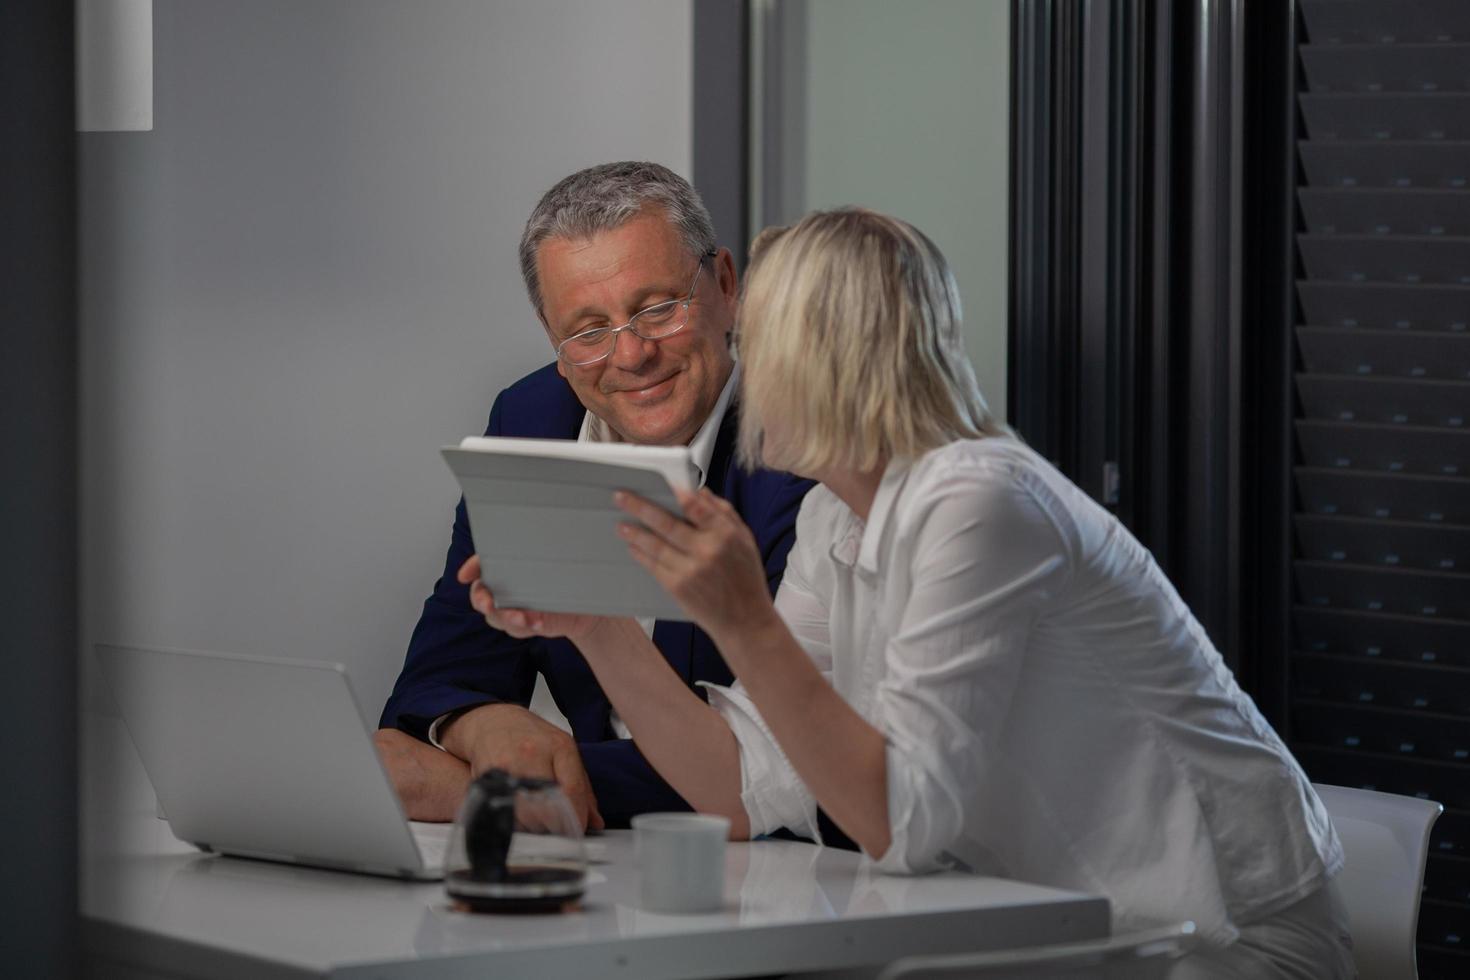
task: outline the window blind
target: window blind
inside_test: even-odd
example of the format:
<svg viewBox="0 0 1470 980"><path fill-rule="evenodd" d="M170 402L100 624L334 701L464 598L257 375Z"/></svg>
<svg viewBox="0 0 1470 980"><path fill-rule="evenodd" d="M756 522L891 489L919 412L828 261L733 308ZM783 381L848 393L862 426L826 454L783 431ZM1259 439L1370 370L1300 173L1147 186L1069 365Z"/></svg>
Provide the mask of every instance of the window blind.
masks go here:
<svg viewBox="0 0 1470 980"><path fill-rule="evenodd" d="M1290 740L1313 780L1433 798L1447 807L1434 832L1420 917L1420 974L1424 977L1470 977L1470 5L1460 0L1301 0L1299 182L1296 438Z"/></svg>

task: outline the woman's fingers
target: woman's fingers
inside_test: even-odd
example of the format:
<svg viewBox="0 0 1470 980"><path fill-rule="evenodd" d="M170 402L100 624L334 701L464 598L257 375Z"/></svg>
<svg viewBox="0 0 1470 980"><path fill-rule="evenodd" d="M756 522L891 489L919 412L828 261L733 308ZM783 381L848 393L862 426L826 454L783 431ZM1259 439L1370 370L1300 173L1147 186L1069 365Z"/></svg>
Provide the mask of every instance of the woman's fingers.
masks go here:
<svg viewBox="0 0 1470 980"><path fill-rule="evenodd" d="M629 552L635 561L652 575L670 594L674 594L670 573L665 569L660 567L655 557L630 543Z"/></svg>
<svg viewBox="0 0 1470 980"><path fill-rule="evenodd" d="M638 524L623 522L618 525L618 533L629 546L631 552L645 567L657 575L671 573L686 566L688 562L688 556L659 535Z"/></svg>
<svg viewBox="0 0 1470 980"><path fill-rule="evenodd" d="M697 525L708 512L708 508L705 501L707 491L702 488L698 490L691 490L675 489L676 498L686 518L689 522Z"/></svg>
<svg viewBox="0 0 1470 980"><path fill-rule="evenodd" d="M699 522L694 526L683 524L676 540L658 530L627 522L619 525L618 532L623 539L662 567L683 569L693 565L722 563L746 532L745 525L726 503L703 491L698 495L690 494L685 497L687 510Z"/></svg>
<svg viewBox="0 0 1470 980"><path fill-rule="evenodd" d="M725 521L736 512L728 502L705 487L695 491L676 490L676 496L688 522L696 527L706 527Z"/></svg>
<svg viewBox="0 0 1470 980"><path fill-rule="evenodd" d="M646 556L651 560L656 558L661 551L665 550L667 546L663 540L641 525L630 522L620 522L617 526L617 533L628 545L635 554Z"/></svg>
<svg viewBox="0 0 1470 980"><path fill-rule="evenodd" d="M770 603L764 571L753 536L730 504L706 490L677 493L687 523L678 521L662 509L628 493L618 494L618 505L631 516L650 526L626 522L618 525L618 533L628 546L630 555L654 576L694 620L709 629L738 621L761 603ZM682 526L676 533L668 533L665 529L670 519Z"/></svg>
<svg viewBox="0 0 1470 980"><path fill-rule="evenodd" d="M661 538L681 550L687 550L692 542L695 529L660 506L638 495L625 491L619 491L614 494L614 504Z"/></svg>

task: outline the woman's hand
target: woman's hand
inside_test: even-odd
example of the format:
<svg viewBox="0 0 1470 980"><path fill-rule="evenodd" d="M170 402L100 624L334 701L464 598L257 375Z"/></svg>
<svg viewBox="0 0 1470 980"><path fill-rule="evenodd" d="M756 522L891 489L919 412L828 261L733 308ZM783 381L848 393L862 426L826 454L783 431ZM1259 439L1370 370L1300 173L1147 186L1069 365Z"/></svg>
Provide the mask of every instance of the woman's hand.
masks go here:
<svg viewBox="0 0 1470 980"><path fill-rule="evenodd" d="M587 614L551 613L519 609L500 608L495 603L494 596L481 580L481 565L478 555L472 555L457 572L457 581L470 585L470 603L475 610L483 615L489 625L517 638L538 637L564 637L578 643L608 623L608 617Z"/></svg>
<svg viewBox="0 0 1470 980"><path fill-rule="evenodd" d="M704 488L696 492L678 491L678 499L685 513L682 519L637 494L619 491L615 496L615 504L641 524L620 523L619 534L628 544L633 557L655 577L683 608L715 640L729 632L758 624L775 614L761 558L754 537L731 504Z"/></svg>

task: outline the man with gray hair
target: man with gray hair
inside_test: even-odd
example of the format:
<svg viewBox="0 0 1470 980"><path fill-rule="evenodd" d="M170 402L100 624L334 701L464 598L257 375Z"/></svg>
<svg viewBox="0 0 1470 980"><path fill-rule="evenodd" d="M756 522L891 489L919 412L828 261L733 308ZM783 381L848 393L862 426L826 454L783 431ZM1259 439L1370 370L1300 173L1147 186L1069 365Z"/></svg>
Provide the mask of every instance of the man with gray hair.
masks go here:
<svg viewBox="0 0 1470 980"><path fill-rule="evenodd" d="M732 253L718 246L708 211L687 181L657 163L625 162L592 167L563 179L544 195L528 221L520 243L520 265L530 299L557 359L501 392L490 413L486 435L689 446L703 483L732 503L756 535L773 595L794 537L795 516L811 482L768 470L744 471L735 461L737 368L728 346L738 295ZM452 820L471 778L490 767L559 781L588 827L623 826L637 812L688 808L644 760L575 646L562 638L515 638L490 627L470 605L462 570L475 551L463 500L459 503L444 571L424 607L374 741L411 819ZM728 685L733 677L708 636L688 622L643 623L675 674L698 692L701 680ZM527 710L538 674L572 727L570 735Z"/></svg>

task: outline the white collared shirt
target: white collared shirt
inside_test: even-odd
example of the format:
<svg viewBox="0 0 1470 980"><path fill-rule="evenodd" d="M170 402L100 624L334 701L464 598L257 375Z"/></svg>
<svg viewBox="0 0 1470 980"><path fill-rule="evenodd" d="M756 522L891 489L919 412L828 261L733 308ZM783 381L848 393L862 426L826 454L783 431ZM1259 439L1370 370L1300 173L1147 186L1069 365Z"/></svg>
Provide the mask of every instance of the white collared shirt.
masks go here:
<svg viewBox="0 0 1470 980"><path fill-rule="evenodd" d="M737 389L741 365L737 362L733 365L731 373L708 417L688 444L693 462L699 473L699 486L704 486L721 426L733 394ZM585 415L576 441L580 443L600 443L625 441L602 419L589 410Z"/></svg>
<svg viewBox="0 0 1470 980"><path fill-rule="evenodd" d="M706 483L714 450L725 415L738 384L740 365L736 362L712 410L689 444L692 461L698 472L698 486L703 487ZM621 442L621 437L599 417L587 410L576 441L582 443ZM455 712L451 712L434 719L428 730L428 741L436 747L443 749L438 737L443 721ZM611 724L618 738L630 738L631 734L615 710L611 714ZM655 621L651 618L638 618L647 636L652 637Z"/></svg>
<svg viewBox="0 0 1470 980"><path fill-rule="evenodd" d="M776 606L797 639L843 697L885 736L891 847L876 863L885 870L911 874L953 863L985 873L1108 895L1117 925L1192 918L1207 941L1222 945L1235 939L1237 926L1285 907L1321 886L1342 864L1341 846L1306 776L1250 700L1152 557L1116 520L1020 441L999 437L951 444L886 470L866 524L821 485L806 495ZM784 827L817 837L815 804L738 681L731 689L710 686L710 700L736 733L741 749L742 795L754 836Z"/></svg>

